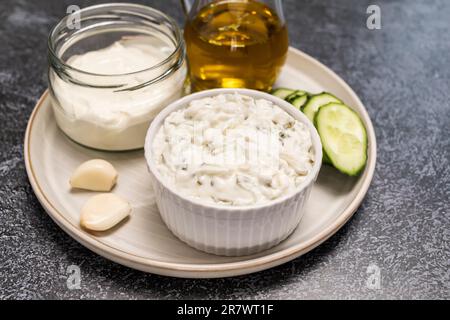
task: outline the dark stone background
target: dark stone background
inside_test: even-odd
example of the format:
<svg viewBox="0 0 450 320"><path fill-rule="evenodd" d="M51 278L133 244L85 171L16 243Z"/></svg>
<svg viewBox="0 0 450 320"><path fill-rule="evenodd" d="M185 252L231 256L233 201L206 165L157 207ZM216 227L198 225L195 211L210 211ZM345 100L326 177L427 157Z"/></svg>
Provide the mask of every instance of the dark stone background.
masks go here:
<svg viewBox="0 0 450 320"><path fill-rule="evenodd" d="M366 28L366 9L372 1L296 0L284 1L292 45L315 57L333 69L351 85L366 105L374 124L378 141L378 162L373 182L365 200L353 219L327 242L311 252L279 267L252 275L217 280L192 280L176 279L138 272L108 261L84 248L55 225L40 206L29 185L24 165L22 148L26 123L35 103L46 87L46 39L50 29L64 14L68 4L77 4L83 7L101 1L51 0L28 1L0 0L0 298L237 298L276 299L313 298L400 298L450 298L450 208L450 2L446 0L434 1L411 0L373 1L381 7L383 29L371 31ZM142 2L160 9L182 22L183 15L178 1L147 0ZM82 281L80 290L67 290L66 285L66 267L72 264L81 266ZM369 264L375 264L380 268L382 279L380 290L371 290L366 285Z"/></svg>

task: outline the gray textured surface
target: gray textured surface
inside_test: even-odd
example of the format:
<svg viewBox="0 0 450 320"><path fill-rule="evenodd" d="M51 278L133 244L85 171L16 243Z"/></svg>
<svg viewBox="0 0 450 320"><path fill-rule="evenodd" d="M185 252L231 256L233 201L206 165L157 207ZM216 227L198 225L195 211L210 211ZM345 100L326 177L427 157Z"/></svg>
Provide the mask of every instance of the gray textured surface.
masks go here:
<svg viewBox="0 0 450 320"><path fill-rule="evenodd" d="M27 120L37 99L46 87L46 38L51 26L63 15L68 4L78 4L82 7L97 1L32 1L0 0L0 7L0 248L0 298L288 298L450 298L450 208L450 2L446 0L436 1L377 1L382 11L382 30L370 31L365 27L367 1L354 0L350 1L284 1L286 16L289 24L291 44L317 58L341 75L361 97L373 119L378 141L378 163L373 183L364 202L352 220L325 244L306 255L279 267L252 275L218 280L188 280L168 278L135 271L108 261L84 248L58 228L39 205L28 182L23 162L22 143ZM81 266L81 290L67 290L66 285L66 267L72 264ZM162 9L181 22L183 17L178 1L149 1L142 1ZM382 278L380 290L369 289L366 285L369 264L376 264L380 269Z"/></svg>

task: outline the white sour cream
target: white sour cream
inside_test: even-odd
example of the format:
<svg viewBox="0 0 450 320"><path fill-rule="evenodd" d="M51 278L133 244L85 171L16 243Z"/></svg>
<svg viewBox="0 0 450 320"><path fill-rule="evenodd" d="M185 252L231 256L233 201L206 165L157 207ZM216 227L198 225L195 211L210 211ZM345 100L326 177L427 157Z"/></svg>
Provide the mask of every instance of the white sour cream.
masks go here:
<svg viewBox="0 0 450 320"><path fill-rule="evenodd" d="M59 126L69 137L82 144L90 147L107 150L129 150L143 147L146 133L150 122L162 108L182 96L186 70L185 64L180 68L162 81L135 90L125 91L118 91L122 89L135 87L161 75L166 71L163 67L138 73L165 60L174 50L173 44L141 36L124 38L105 48L70 57L65 64L88 73L104 75L98 76L74 72L73 77L78 81L97 86L124 84L122 88L102 88L80 85L59 77L54 74L51 78L52 91L55 97L54 108L56 119Z"/></svg>
<svg viewBox="0 0 450 320"><path fill-rule="evenodd" d="M152 156L160 173L172 187L182 195L196 199L202 202L238 206L260 204L276 199L296 189L312 169L314 157L310 132L306 125L298 121L272 102L262 99L256 99L235 93L219 95L193 101L185 108L171 113L165 120L154 139L152 147Z"/></svg>

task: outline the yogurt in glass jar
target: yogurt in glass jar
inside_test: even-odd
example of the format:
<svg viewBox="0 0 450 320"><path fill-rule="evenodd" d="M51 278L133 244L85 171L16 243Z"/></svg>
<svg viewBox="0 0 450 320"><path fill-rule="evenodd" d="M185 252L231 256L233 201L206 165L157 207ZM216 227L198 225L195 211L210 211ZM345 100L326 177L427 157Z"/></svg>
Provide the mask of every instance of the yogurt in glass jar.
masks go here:
<svg viewBox="0 0 450 320"><path fill-rule="evenodd" d="M171 18L156 10L145 6L130 4L106 4L85 8L80 11L81 20L79 29L71 28L69 15L62 19L51 32L49 39L49 84L55 118L60 129L73 140L83 145L97 149L121 151L142 148L149 124L160 110L183 95L187 70L184 43L179 28Z"/></svg>

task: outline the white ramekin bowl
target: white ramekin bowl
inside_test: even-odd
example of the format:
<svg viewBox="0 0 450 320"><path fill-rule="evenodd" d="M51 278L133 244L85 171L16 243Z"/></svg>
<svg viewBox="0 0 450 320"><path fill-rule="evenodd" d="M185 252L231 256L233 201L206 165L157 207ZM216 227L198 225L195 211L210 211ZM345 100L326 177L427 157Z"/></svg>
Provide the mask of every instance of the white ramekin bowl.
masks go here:
<svg viewBox="0 0 450 320"><path fill-rule="evenodd" d="M174 102L161 111L153 120L147 133L145 144L145 156L151 177L157 205L163 220L171 231L179 238L191 246L203 251L219 255L236 256L251 254L267 249L277 244L289 236L298 225L304 213L304 207L320 169L322 161L322 146L317 131L305 115L284 100L263 92L247 89L213 89L188 95ZM283 109L296 119L305 124L310 130L315 157L313 168L305 180L295 191L266 204L247 206L231 206L206 204L179 194L166 182L157 169L152 156L152 149L153 139L167 116L174 111L186 107L191 101L220 94L234 92L256 98L261 98L271 101Z"/></svg>

